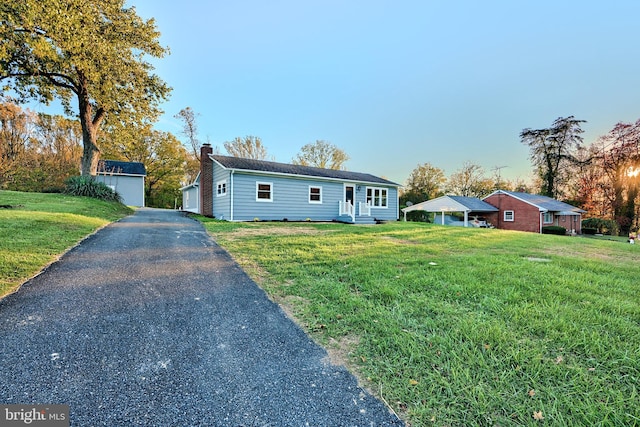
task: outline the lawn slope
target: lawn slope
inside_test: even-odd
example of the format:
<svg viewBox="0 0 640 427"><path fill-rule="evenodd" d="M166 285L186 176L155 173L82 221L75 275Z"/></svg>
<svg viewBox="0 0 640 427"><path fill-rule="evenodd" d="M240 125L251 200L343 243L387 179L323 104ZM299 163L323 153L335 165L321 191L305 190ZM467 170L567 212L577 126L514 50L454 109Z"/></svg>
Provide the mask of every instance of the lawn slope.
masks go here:
<svg viewBox="0 0 640 427"><path fill-rule="evenodd" d="M215 240L228 250L277 302L281 303L314 337L360 376L361 380L414 426L640 425L640 246L606 241L493 230L481 230L398 222L368 228L338 224L233 224L202 219Z"/></svg>
<svg viewBox="0 0 640 427"><path fill-rule="evenodd" d="M26 193L7 191L0 191L0 205L6 207L0 209L0 297L14 291L19 285L42 269L83 238L108 223L132 213L130 209L120 204L100 201L91 198L67 196L56 194Z"/></svg>

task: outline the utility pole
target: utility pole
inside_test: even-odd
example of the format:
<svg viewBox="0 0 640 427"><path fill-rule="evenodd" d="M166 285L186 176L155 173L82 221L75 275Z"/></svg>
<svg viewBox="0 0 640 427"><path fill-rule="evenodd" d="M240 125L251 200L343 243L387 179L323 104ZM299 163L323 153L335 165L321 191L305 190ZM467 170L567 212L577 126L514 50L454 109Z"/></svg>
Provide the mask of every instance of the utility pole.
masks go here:
<svg viewBox="0 0 640 427"><path fill-rule="evenodd" d="M502 185L501 178L501 169L509 167L505 165L506 166L493 166L495 167L491 170L497 175L497 178L496 187L500 187ZM496 188L499 189L501 188Z"/></svg>

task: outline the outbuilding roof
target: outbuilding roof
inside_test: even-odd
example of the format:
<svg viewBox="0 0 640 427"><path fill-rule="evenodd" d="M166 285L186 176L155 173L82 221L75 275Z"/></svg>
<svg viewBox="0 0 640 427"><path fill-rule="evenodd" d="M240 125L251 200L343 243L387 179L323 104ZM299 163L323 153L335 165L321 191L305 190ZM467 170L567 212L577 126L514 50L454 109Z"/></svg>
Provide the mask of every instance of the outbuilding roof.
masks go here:
<svg viewBox="0 0 640 427"><path fill-rule="evenodd" d="M336 180L350 181L395 186L399 186L399 184L393 182L370 174L340 170L327 169L307 166L288 164L269 161L250 159L236 157L217 155L209 155L212 159L226 169L238 170L252 172L262 172L270 174L283 175L291 175L322 178Z"/></svg>
<svg viewBox="0 0 640 427"><path fill-rule="evenodd" d="M130 162L111 160L100 160L98 164L97 173L100 174L131 175L146 176L146 170L144 164L139 162Z"/></svg>

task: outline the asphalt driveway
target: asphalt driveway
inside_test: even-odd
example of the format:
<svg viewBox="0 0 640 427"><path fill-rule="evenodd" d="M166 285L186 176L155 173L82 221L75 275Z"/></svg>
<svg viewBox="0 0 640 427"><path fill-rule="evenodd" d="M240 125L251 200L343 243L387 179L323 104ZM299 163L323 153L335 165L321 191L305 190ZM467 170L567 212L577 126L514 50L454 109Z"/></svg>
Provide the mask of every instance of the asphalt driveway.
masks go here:
<svg viewBox="0 0 640 427"><path fill-rule="evenodd" d="M342 367L329 364L326 352L311 341L206 233L201 224L175 211L144 209L99 231L12 295L0 301L0 404L69 404L72 426L376 426L403 425L382 403L357 386L356 379Z"/></svg>

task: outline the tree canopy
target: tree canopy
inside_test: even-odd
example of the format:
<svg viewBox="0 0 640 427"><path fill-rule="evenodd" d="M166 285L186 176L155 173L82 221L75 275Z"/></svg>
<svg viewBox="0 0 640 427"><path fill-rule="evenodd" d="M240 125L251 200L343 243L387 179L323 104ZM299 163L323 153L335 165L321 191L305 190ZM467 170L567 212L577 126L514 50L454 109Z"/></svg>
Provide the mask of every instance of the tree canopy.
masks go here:
<svg viewBox="0 0 640 427"><path fill-rule="evenodd" d="M200 115L194 112L192 108L187 106L178 113L174 117L181 120L183 123L183 128L182 133L188 139L190 147L195 158L200 162L200 143L198 137L198 127L196 118Z"/></svg>
<svg viewBox="0 0 640 427"><path fill-rule="evenodd" d="M54 98L60 100L67 114L74 115L73 100L77 102L76 106L82 129L83 145L82 174L95 175L100 151L97 143L98 131L108 114L111 121L126 124L154 121L160 112L158 106L168 95L171 89L153 72L154 67L144 59L148 56L160 58L168 51L158 43L159 34L153 19L145 21L137 15L134 7L125 7L125 0L5 0L0 5L0 80L3 84L3 92L13 90L20 101L35 100L49 104Z"/></svg>
<svg viewBox="0 0 640 427"><path fill-rule="evenodd" d="M309 166L337 170L345 170L344 163L349 160L349 156L342 150L333 144L322 140L317 140L316 142L304 145L298 154L292 161L293 164L305 166Z"/></svg>
<svg viewBox="0 0 640 427"><path fill-rule="evenodd" d="M268 156L267 148L263 145L261 140L259 137L251 136L247 136L243 138L237 137L232 141L228 141L223 144L225 149L230 156L258 160L266 160Z"/></svg>
<svg viewBox="0 0 640 427"><path fill-rule="evenodd" d="M569 165L575 161L574 151L581 147L583 141L581 125L586 120L578 120L574 116L562 117L555 120L550 128L536 129L525 128L520 134L521 142L530 147L530 157L537 170L542 183L541 194L557 199L561 193L561 187L568 177L565 172L569 170Z"/></svg>
<svg viewBox="0 0 640 427"><path fill-rule="evenodd" d="M457 171L448 178L446 189L448 193L468 197L476 197L481 198L491 193L494 189L494 181L486 177L484 169L479 165L468 161L463 164L462 168Z"/></svg>
<svg viewBox="0 0 640 427"><path fill-rule="evenodd" d="M441 196L446 179L445 175L443 170L428 163L418 165L411 173L406 182L403 197L404 202L409 201L414 203L418 203L423 201L428 200Z"/></svg>

